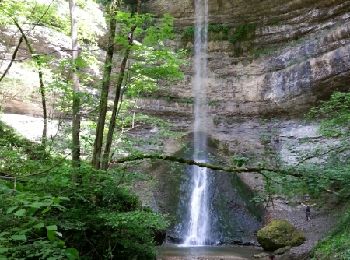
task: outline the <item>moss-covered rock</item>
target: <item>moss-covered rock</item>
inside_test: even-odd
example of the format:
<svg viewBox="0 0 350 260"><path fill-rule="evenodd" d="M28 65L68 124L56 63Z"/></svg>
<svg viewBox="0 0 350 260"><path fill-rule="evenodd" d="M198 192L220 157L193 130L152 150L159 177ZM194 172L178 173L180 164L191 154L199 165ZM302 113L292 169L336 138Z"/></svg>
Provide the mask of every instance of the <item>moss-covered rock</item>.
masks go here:
<svg viewBox="0 0 350 260"><path fill-rule="evenodd" d="M286 220L272 220L268 225L258 231L257 236L258 241L265 250L272 251L289 246L291 247L301 245L305 241L305 237L303 233L295 228L295 227Z"/></svg>

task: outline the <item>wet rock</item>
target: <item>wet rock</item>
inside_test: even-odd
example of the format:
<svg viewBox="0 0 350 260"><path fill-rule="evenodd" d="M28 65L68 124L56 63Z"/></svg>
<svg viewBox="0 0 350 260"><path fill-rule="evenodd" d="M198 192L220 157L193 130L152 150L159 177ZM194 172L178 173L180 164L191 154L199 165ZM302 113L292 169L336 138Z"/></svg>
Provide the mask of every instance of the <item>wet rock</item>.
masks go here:
<svg viewBox="0 0 350 260"><path fill-rule="evenodd" d="M183 238L176 237L169 235L166 237L166 241L171 244L182 244L184 242Z"/></svg>
<svg viewBox="0 0 350 260"><path fill-rule="evenodd" d="M162 231L156 231L154 234L154 240L157 246L158 245L162 245L165 241L166 243L166 231L164 230L160 230Z"/></svg>
<svg viewBox="0 0 350 260"><path fill-rule="evenodd" d="M265 252L261 252L263 253L256 254L255 253L254 258L259 259L266 259L271 255Z"/></svg>
<svg viewBox="0 0 350 260"><path fill-rule="evenodd" d="M272 220L268 225L258 231L257 236L258 241L265 250L269 251L273 251L278 249L285 248L289 246L292 247L301 245L305 240L304 234L300 231L299 231L291 224L286 220Z"/></svg>
<svg viewBox="0 0 350 260"><path fill-rule="evenodd" d="M274 251L274 255L280 255L284 254L292 248L289 246L285 246L287 247L280 248Z"/></svg>

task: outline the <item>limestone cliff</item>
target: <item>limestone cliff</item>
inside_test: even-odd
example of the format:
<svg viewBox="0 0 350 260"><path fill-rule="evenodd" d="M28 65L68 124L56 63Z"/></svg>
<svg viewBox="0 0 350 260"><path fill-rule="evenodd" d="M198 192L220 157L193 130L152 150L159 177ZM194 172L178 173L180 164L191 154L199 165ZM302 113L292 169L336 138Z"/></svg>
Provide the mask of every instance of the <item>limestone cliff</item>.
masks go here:
<svg viewBox="0 0 350 260"><path fill-rule="evenodd" d="M209 101L212 114L247 115L287 112L297 113L317 100L328 95L332 90L348 88L350 81L350 1L338 0L290 0L286 1L276 0L255 1L237 0L209 0L209 10L210 16L209 35L211 39L209 45ZM187 76L182 83L162 91L156 99L149 98L140 100L139 104L144 108L154 110L191 112L191 79L192 71L188 69ZM193 22L193 1L173 1L155 0L148 3L146 9L160 14L169 12L176 17L177 30L179 34L178 47L186 47L191 51L191 37L185 37Z"/></svg>

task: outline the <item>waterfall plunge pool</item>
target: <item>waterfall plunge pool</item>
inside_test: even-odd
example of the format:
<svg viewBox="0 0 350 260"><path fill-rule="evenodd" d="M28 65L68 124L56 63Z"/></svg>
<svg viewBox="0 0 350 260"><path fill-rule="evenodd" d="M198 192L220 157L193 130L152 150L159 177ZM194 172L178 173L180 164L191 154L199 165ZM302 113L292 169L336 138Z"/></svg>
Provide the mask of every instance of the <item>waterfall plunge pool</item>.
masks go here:
<svg viewBox="0 0 350 260"><path fill-rule="evenodd" d="M194 246L186 247L182 245L166 244L157 248L157 260L178 260L182 259L187 260L193 259L202 260L218 260L235 259L239 260L246 259L254 259L254 255L264 252L261 248L249 246Z"/></svg>

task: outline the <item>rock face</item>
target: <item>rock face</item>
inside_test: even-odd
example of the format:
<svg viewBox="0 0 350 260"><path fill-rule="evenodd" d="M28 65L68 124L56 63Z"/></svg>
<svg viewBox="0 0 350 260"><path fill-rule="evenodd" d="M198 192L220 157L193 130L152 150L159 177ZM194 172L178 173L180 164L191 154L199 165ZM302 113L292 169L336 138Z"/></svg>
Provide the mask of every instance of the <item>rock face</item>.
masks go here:
<svg viewBox="0 0 350 260"><path fill-rule="evenodd" d="M281 162L288 165L294 165L301 161L316 147L337 145L336 142L325 141L317 132L317 122L303 122L303 114L319 100L327 97L335 90L348 90L350 85L350 0L266 0L262 1L242 0L209 0L209 41L208 64L209 89L208 94L211 123L207 128L212 138L218 140L222 155L242 155L249 158L249 163L267 162L274 166ZM193 111L192 80L193 70L188 66L184 80L178 84L162 88L156 97L140 98L137 103L141 110L156 114L175 113L190 117ZM160 14L169 13L174 16L178 34L174 44L177 48L187 48L191 55L193 47L191 35L193 28L194 7L192 0L178 1L153 0L147 2L145 9ZM261 189L262 181L251 174L241 177L255 189ZM192 126L188 124L188 131L192 131Z"/></svg>
<svg viewBox="0 0 350 260"><path fill-rule="evenodd" d="M262 207L252 201L254 194L236 175L222 172L208 171L208 198L210 221L210 237L207 242L211 244L235 244L256 245L256 231L261 227L262 217L264 211ZM191 175L194 173L192 167L176 164L164 162L155 162L152 169L148 171L153 173L158 181L155 187L154 196L158 211L168 214L172 217L171 227L167 231L168 242L177 243L183 243L189 227L191 195L192 191L191 186ZM192 153L191 144L189 140L184 141L189 145L183 150L179 151L176 155L180 157L189 157ZM217 154L215 144L211 139L209 142L209 154ZM208 159L215 162L215 157ZM189 139L193 139L190 135Z"/></svg>
<svg viewBox="0 0 350 260"><path fill-rule="evenodd" d="M305 240L305 236L286 220L272 220L267 226L259 230L257 234L258 241L264 249L268 251L272 251L290 246L298 246L302 244Z"/></svg>
<svg viewBox="0 0 350 260"><path fill-rule="evenodd" d="M223 26L228 29L221 31L227 36L213 35L209 44L209 101L212 114L231 115L253 115L270 113L291 112L297 113L312 104L318 99L326 96L335 89L348 87L350 83L350 1L338 0L329 0L305 1L293 0L283 1L279 0L253 1L232 0L228 1L216 0L209 0L210 23L214 34L219 30L218 25ZM191 96L191 76L193 72L189 68L186 78L179 84L161 92L157 99L143 99L138 102L145 109L160 111L169 111L191 112L192 105L183 101ZM182 40L178 41L178 47L190 47L192 39L185 39L184 34L185 26L192 26L193 20L193 1L172 1L157 0L149 2L147 9L160 13L169 12L176 17L177 29ZM171 97L171 101L167 101L162 97Z"/></svg>

